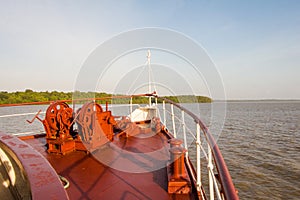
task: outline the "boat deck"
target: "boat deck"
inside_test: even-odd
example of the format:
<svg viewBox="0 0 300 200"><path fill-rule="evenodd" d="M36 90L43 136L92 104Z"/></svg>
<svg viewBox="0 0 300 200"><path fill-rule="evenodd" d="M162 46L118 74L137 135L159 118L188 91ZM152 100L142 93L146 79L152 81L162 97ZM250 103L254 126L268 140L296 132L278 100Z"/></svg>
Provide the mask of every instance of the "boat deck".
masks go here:
<svg viewBox="0 0 300 200"><path fill-rule="evenodd" d="M171 196L168 192L168 185L167 164L169 160L169 147L167 134L160 132L156 134L152 133L144 133L131 137L115 137L114 141L89 154L83 151L77 151L64 155L46 153L46 141L44 137L24 140L42 154L51 164L58 174L66 178L70 183L68 188L66 189L70 199L195 199L192 194L186 195L179 194Z"/></svg>

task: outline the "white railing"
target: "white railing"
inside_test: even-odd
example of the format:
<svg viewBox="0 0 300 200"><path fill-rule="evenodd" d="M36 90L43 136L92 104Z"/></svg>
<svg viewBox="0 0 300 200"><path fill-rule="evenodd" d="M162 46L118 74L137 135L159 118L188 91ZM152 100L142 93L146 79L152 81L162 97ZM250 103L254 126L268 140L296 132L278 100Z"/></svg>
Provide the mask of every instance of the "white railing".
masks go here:
<svg viewBox="0 0 300 200"><path fill-rule="evenodd" d="M187 150L186 157L188 160L188 152L192 149L196 149L196 176L193 176L198 192L207 199L214 200L215 198L219 200L226 199L238 199L236 192L226 165L217 145L213 137L207 128L199 118L193 113L184 108L178 104L162 97L163 113L162 119L165 126L171 126L170 132L173 133L174 138L178 138L183 139L184 145ZM189 116L194 125L195 126L187 126L185 116ZM194 140L191 144L190 149L188 146L189 143L188 138ZM201 168L206 161L207 168ZM166 103L171 104L168 111ZM207 195L201 190L209 191ZM203 176L203 172L206 172L207 177ZM175 114L176 112L175 107L179 116ZM207 143L207 147L203 145ZM217 173L217 176L214 174Z"/></svg>

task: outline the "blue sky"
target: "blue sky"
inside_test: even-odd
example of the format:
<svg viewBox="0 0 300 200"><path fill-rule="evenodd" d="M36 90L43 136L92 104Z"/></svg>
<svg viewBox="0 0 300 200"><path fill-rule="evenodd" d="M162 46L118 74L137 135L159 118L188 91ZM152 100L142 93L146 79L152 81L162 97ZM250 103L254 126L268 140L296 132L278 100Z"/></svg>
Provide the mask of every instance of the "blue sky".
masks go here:
<svg viewBox="0 0 300 200"><path fill-rule="evenodd" d="M72 91L81 66L90 53L100 44L118 33L137 28L150 27L158 27L172 29L180 32L192 38L204 47L216 65L223 79L227 98L232 99L300 99L300 35L300 1L282 0L246 1L132 1L5 1L0 1L0 91L22 91L28 88L39 91L49 90Z"/></svg>

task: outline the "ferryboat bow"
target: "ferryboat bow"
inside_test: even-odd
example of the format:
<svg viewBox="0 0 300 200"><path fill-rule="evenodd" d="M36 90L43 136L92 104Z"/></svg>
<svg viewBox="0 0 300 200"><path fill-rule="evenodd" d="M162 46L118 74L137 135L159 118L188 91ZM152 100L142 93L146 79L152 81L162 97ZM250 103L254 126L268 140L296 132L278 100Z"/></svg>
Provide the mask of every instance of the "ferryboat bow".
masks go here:
<svg viewBox="0 0 300 200"><path fill-rule="evenodd" d="M37 114L33 120L40 120L46 133L14 136L0 132L0 141L1 199L158 199L224 199L228 200L239 199L228 169L218 146L211 133L198 116L180 105L154 93L125 96L113 96L108 99L95 98L88 101L79 109L72 108L68 105L68 101L57 101L50 104L43 119ZM97 101L102 100L110 100L116 98L130 99L128 112L121 116L115 116L107 103L104 109ZM155 103L133 109L133 101L137 96L152 99ZM186 127L187 118L192 119L188 121L194 129ZM191 151L196 155L193 163L190 158ZM176 130L176 123L180 123L180 129ZM189 138L194 141L189 144Z"/></svg>

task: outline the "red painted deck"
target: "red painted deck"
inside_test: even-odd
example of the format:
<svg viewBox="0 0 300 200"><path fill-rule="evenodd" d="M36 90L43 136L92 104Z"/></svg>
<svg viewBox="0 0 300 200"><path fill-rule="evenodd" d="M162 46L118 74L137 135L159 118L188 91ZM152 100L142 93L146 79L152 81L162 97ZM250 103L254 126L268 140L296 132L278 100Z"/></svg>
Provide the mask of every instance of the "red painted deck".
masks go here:
<svg viewBox="0 0 300 200"><path fill-rule="evenodd" d="M39 138L24 140L41 153L50 163L56 171L70 182L70 186L66 189L70 199L196 199L191 195L180 195L172 196L168 194L167 189L168 184L166 167L169 159L169 149L168 138L163 132L156 134L151 133L145 134L140 134L134 137L129 137L115 138L114 142L104 146L90 154L80 151L73 152L66 155L47 154L45 145L46 143L45 138Z"/></svg>

